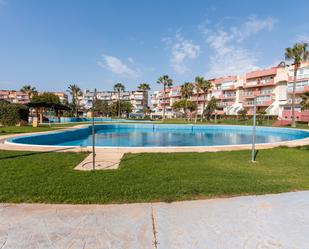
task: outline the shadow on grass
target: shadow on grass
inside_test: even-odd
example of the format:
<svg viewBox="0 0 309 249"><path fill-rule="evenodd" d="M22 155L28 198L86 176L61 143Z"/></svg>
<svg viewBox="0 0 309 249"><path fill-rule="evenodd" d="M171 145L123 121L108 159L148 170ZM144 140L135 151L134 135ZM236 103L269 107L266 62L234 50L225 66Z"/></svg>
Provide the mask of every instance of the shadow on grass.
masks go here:
<svg viewBox="0 0 309 249"><path fill-rule="evenodd" d="M254 160L255 162L259 153L259 150L256 150L254 157Z"/></svg>
<svg viewBox="0 0 309 249"><path fill-rule="evenodd" d="M15 158L26 157L34 155L47 154L49 153L63 151L71 149L69 148L60 148L62 149L57 149L53 150L45 151L27 152L29 153L25 152L24 153L26 154L20 154L8 156L0 157L0 160L13 159ZM15 151L18 152L24 152L22 151Z"/></svg>

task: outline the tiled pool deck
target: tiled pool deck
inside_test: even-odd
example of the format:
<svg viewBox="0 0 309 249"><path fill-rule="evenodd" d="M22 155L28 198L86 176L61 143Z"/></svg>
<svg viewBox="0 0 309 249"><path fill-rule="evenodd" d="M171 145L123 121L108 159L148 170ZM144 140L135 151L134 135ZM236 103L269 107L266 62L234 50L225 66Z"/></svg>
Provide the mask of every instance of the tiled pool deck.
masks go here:
<svg viewBox="0 0 309 249"><path fill-rule="evenodd" d="M42 204L0 204L0 248L5 249L29 248L60 249L64 248L79 249L99 248L104 249L195 249L209 248L214 249L236 249L267 248L271 249L280 248L284 249L299 248L304 249L309 247L309 211L309 191L297 192L272 195L239 197L169 203L156 203L109 205L74 205Z"/></svg>

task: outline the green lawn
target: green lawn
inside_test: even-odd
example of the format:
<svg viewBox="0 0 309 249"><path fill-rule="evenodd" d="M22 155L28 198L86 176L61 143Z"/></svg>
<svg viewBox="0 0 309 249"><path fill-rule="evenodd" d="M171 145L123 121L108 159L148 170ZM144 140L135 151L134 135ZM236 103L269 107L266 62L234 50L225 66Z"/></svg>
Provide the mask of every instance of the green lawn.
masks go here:
<svg viewBox="0 0 309 249"><path fill-rule="evenodd" d="M38 132L47 131L64 128L67 127L73 127L73 126L81 124L82 123L66 123L62 124L53 124L50 126L47 124L45 124L35 128L29 125L27 126L10 126L0 127L0 136L2 135L6 135L23 133Z"/></svg>
<svg viewBox="0 0 309 249"><path fill-rule="evenodd" d="M272 193L300 190L309 190L309 146L300 148L278 148L266 150L260 150L257 156L257 163L253 164L250 161L250 151L244 151L204 153L128 154L124 157L118 170L84 172L72 170L87 154L82 153L41 153L0 151L0 202L33 202L56 203L116 203L183 200L214 197Z"/></svg>

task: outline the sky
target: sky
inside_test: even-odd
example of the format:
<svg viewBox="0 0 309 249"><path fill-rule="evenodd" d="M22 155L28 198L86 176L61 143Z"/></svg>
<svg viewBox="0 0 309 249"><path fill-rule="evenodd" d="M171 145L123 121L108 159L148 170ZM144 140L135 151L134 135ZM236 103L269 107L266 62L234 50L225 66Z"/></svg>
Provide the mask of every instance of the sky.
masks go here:
<svg viewBox="0 0 309 249"><path fill-rule="evenodd" d="M76 84L83 89L112 90L114 84L120 82L124 84L127 90L135 90L138 84L145 82L150 84L153 91L161 88L156 82L161 75L167 74L173 79L175 86L194 79L196 75L211 78L227 75L241 74L247 71L273 66L284 60L284 49L292 45L296 42L309 41L309 0L300 0L295 3L285 0L228 1L188 0L90 0L0 0L0 89L19 89L26 84L30 84L41 91L66 91L68 84Z"/></svg>

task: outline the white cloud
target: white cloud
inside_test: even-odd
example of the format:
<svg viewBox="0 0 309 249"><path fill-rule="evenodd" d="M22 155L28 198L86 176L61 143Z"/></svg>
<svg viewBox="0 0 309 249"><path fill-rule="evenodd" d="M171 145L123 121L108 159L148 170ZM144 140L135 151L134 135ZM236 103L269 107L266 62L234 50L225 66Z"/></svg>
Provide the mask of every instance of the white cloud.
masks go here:
<svg viewBox="0 0 309 249"><path fill-rule="evenodd" d="M108 70L117 75L126 77L131 78L135 78L139 76L140 74L140 70L131 68L126 64L123 62L118 58L114 56L106 55L102 55L102 61L100 61L99 60L98 65ZM131 58L131 60L129 58L129 61L135 61Z"/></svg>
<svg viewBox="0 0 309 249"><path fill-rule="evenodd" d="M210 56L210 68L206 76L215 77L229 75L242 74L248 71L258 69L256 54L247 50L243 44L244 40L264 30L271 31L274 25L277 21L276 19L270 17L265 19L259 19L254 16L252 16L237 26L232 26L231 28L227 28L220 24L215 26L215 29L210 28L210 23L209 21L205 24L199 26L199 30L205 35L207 44L209 45L213 53Z"/></svg>
<svg viewBox="0 0 309 249"><path fill-rule="evenodd" d="M259 32L263 30L267 30L270 31L273 29L274 25L277 21L277 20L271 17L270 17L263 19L259 19L255 16L251 16L239 27L233 27L232 30L234 33L235 37L239 43L240 42L242 41L246 38Z"/></svg>
<svg viewBox="0 0 309 249"><path fill-rule="evenodd" d="M299 34L298 36L297 34L295 41L293 42L307 42L308 44L309 40L309 35L307 34Z"/></svg>
<svg viewBox="0 0 309 249"><path fill-rule="evenodd" d="M128 61L132 64L136 63L135 62L133 58L132 57L128 57Z"/></svg>
<svg viewBox="0 0 309 249"><path fill-rule="evenodd" d="M162 38L162 41L166 43L170 50L171 50L170 61L171 66L175 72L179 74L183 74L189 70L185 63L189 60L192 60L196 58L197 58L200 52L200 46L193 43L193 42L194 41L185 39L180 33L181 32L177 32L175 37L174 39L170 38Z"/></svg>

